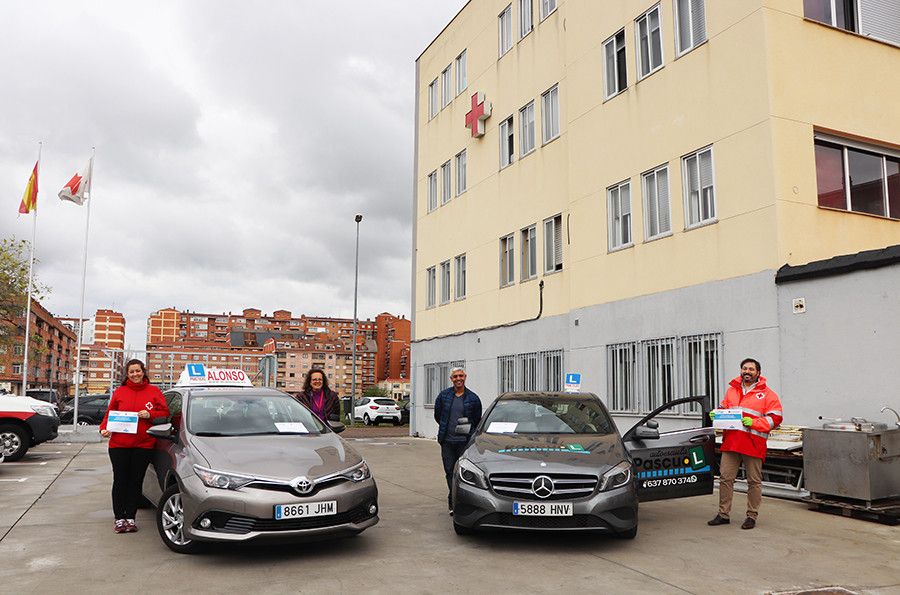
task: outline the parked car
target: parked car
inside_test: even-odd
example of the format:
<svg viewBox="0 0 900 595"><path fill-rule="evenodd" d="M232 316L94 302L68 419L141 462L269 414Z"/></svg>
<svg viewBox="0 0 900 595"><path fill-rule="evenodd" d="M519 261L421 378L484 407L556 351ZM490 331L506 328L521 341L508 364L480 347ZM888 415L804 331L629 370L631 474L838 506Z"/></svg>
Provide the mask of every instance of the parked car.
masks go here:
<svg viewBox="0 0 900 595"><path fill-rule="evenodd" d="M194 552L202 541L241 542L252 540L293 540L357 534L378 522L377 486L364 459L336 434L345 428L339 421L327 427L311 411L288 394L269 388L208 388L178 387L165 393L172 423L154 426L147 431L158 439L153 458L143 482L143 496L157 505L156 518L158 531L164 544L176 553Z"/></svg>
<svg viewBox="0 0 900 595"><path fill-rule="evenodd" d="M62 405L62 400L57 391L47 388L38 388L34 389L26 389L26 396L49 403L53 406L58 414L60 413Z"/></svg>
<svg viewBox="0 0 900 595"><path fill-rule="evenodd" d="M367 425L376 425L383 422L390 422L398 426L401 422L401 409L393 399L378 397L363 397L357 401L354 411L354 419L363 421Z"/></svg>
<svg viewBox="0 0 900 595"><path fill-rule="evenodd" d="M401 408L401 424L409 424L410 418L410 399L404 399L399 401L398 401L397 405Z"/></svg>
<svg viewBox="0 0 900 595"><path fill-rule="evenodd" d="M20 460L27 452L29 448L57 437L60 422L55 410L49 403L29 397L24 397L13 395L0 395L0 450L4 456L5 460L11 462Z"/></svg>
<svg viewBox="0 0 900 595"><path fill-rule="evenodd" d="M102 421L108 408L111 394L89 394L79 396L78 419L78 425L99 425ZM74 415L74 397L69 403L63 406L63 410L60 414L60 422L63 424L72 424Z"/></svg>
<svg viewBox="0 0 900 595"><path fill-rule="evenodd" d="M658 408L621 436L601 400L595 394L537 393L509 393L500 396L486 412L455 469L452 484L454 530L461 535L477 529L560 530L589 530L634 539L638 526L638 502L712 493L715 433L708 425L703 397L676 400ZM654 416L687 403L701 404L703 427L660 433ZM470 427L463 417L456 433L469 433Z"/></svg>

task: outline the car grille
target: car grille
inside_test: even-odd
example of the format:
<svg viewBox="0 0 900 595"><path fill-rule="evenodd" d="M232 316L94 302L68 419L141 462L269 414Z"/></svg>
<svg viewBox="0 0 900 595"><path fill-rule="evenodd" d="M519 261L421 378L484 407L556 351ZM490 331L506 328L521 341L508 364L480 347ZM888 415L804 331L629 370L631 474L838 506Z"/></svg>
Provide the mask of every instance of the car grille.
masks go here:
<svg viewBox="0 0 900 595"><path fill-rule="evenodd" d="M610 526L601 518L591 515L576 515L565 517L519 516L508 513L491 513L482 518L479 522L479 526L487 526L534 529L588 529L611 530Z"/></svg>
<svg viewBox="0 0 900 595"><path fill-rule="evenodd" d="M500 496L524 500L550 501L555 500L570 500L588 497L592 495L597 487L598 477L594 475L547 473L504 473L490 475L489 479L492 491ZM553 481L554 487L553 493L548 498L540 498L532 491L532 484L536 478L542 476L548 477Z"/></svg>
<svg viewBox="0 0 900 595"><path fill-rule="evenodd" d="M244 534L255 531L272 532L321 528L350 523L360 523L374 516L368 512L370 503L366 503L346 512L324 517L319 517L277 520L273 519L262 519L222 512L211 512L203 516L213 521L210 529L221 533L238 534ZM195 523L196 528L200 526Z"/></svg>

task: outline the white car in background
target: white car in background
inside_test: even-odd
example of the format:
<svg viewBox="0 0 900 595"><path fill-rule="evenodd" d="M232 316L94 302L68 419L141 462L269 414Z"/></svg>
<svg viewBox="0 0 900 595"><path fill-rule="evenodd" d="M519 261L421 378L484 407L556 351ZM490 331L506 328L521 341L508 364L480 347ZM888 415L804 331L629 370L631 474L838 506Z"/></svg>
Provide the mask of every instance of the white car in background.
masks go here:
<svg viewBox="0 0 900 595"><path fill-rule="evenodd" d="M389 398L377 397L363 397L357 401L354 411L354 419L363 421L367 425L376 425L383 422L390 422L396 425L401 425L401 408L395 401Z"/></svg>

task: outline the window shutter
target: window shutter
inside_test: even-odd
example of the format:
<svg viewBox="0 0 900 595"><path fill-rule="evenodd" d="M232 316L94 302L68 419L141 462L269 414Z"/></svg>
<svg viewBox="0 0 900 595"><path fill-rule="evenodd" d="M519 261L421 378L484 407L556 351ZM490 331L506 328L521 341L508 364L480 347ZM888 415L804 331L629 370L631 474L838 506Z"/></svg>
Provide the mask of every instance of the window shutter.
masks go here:
<svg viewBox="0 0 900 595"><path fill-rule="evenodd" d="M670 207L667 169L662 169L656 173L659 233L671 232Z"/></svg>
<svg viewBox="0 0 900 595"><path fill-rule="evenodd" d="M900 46L900 8L895 0L859 0L859 25L861 34L877 38Z"/></svg>
<svg viewBox="0 0 900 595"><path fill-rule="evenodd" d="M658 202L656 183L656 174L652 173L644 176L644 194L646 199L647 209L647 232L648 236L654 236L661 232L659 221Z"/></svg>
<svg viewBox="0 0 900 595"><path fill-rule="evenodd" d="M559 217L554 219L554 243L555 269L558 270L562 268L562 242L561 221L561 217Z"/></svg>
<svg viewBox="0 0 900 595"><path fill-rule="evenodd" d="M691 14L692 28L693 46L698 45L707 39L704 0L691 0Z"/></svg>
<svg viewBox="0 0 900 595"><path fill-rule="evenodd" d="M699 154L700 172L700 187L703 188L708 187L713 185L712 158L712 152L708 150Z"/></svg>

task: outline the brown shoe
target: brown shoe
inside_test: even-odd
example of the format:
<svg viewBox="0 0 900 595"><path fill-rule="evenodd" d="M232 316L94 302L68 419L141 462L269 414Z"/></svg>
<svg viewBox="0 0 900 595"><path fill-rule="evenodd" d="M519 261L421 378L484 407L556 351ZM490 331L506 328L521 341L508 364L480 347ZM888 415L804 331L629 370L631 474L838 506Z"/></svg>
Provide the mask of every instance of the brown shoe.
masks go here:
<svg viewBox="0 0 900 595"><path fill-rule="evenodd" d="M721 515L717 514L712 520L708 521L707 525L712 526L725 525L730 523L730 519Z"/></svg>
<svg viewBox="0 0 900 595"><path fill-rule="evenodd" d="M742 529L751 529L755 528L756 522L755 518L747 517L744 521L741 526Z"/></svg>

